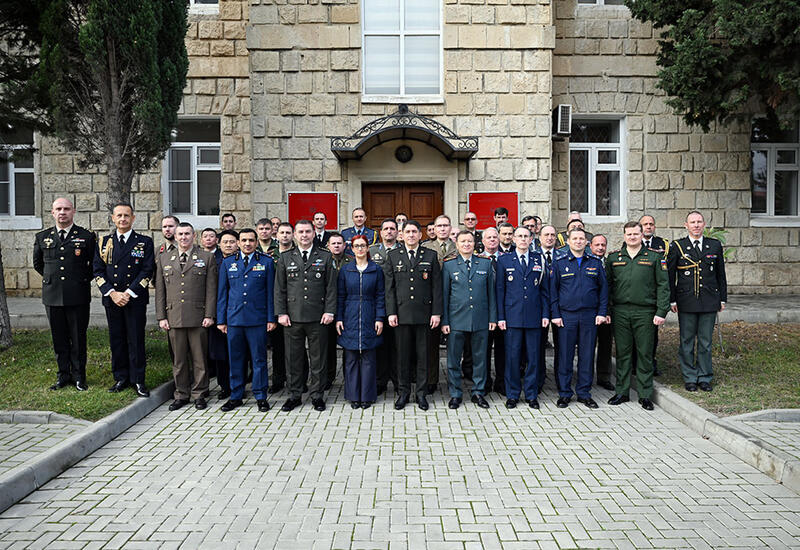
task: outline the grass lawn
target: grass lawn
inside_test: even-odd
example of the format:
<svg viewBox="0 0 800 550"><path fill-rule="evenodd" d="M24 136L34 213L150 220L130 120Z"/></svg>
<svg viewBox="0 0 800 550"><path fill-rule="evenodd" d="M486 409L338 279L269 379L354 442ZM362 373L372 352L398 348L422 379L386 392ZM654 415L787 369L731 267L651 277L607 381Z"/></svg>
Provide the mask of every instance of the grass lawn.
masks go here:
<svg viewBox="0 0 800 550"><path fill-rule="evenodd" d="M800 407L800 324L763 324L736 322L722 325L724 353L720 347L718 328L715 328L712 356L714 372L713 392L689 392L684 389L678 358L678 327L663 327L659 329L658 365L662 373L656 380L669 386L672 390L696 403L710 412L720 416L729 416L766 409Z"/></svg>
<svg viewBox="0 0 800 550"><path fill-rule="evenodd" d="M107 329L89 329L87 338L88 350L87 373L88 392L79 392L73 386L56 391L47 390L57 379L57 368L50 333L46 330L14 330L14 345L0 353L0 410L48 410L92 421L100 419L130 403L137 398L131 389L113 395L106 390L114 383L111 371L111 357ZM147 334L146 350L147 354L146 385L152 389L172 378L172 370L165 332L151 329Z"/></svg>

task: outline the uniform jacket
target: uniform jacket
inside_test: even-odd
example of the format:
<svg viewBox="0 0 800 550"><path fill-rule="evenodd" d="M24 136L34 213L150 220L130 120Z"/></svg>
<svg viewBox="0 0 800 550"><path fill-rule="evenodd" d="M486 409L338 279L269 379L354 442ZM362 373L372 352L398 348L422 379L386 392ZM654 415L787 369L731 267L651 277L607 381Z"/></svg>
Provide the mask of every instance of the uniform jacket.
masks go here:
<svg viewBox="0 0 800 550"><path fill-rule="evenodd" d="M497 258L496 275L496 287L497 315L498 321L506 321L508 327L515 328L541 328L541 319L550 319L550 274L545 265L545 260L541 253L532 250L528 250L529 259L526 270L523 269L516 252L502 255Z"/></svg>
<svg viewBox="0 0 800 550"><path fill-rule="evenodd" d="M441 268L444 261L453 258L455 258L458 254L456 246L449 238L445 242L445 248L443 252L441 244L437 239L427 241L420 246L433 250L437 255L438 260Z"/></svg>
<svg viewBox="0 0 800 550"><path fill-rule="evenodd" d="M275 304L276 315L288 314L291 322L310 323L319 323L324 313L336 314L337 271L333 264L331 252L313 245L305 265L299 247L295 247L281 254L276 269Z"/></svg>
<svg viewBox="0 0 800 550"><path fill-rule="evenodd" d="M264 326L275 321L275 310L273 306L273 292L275 277L274 261L268 256L256 250L253 255L246 269L241 251L224 259L220 266L217 296L217 324L235 326Z"/></svg>
<svg viewBox="0 0 800 550"><path fill-rule="evenodd" d="M74 224L62 243L55 227L38 232L35 237L33 257L33 267L42 277L42 301L45 306L70 306L88 304L91 299L90 289L93 272L92 264L96 245L96 237L94 233Z"/></svg>
<svg viewBox="0 0 800 550"><path fill-rule="evenodd" d="M568 254L561 256L553 262L551 284L551 312L552 318L560 318L563 311L573 312L588 308L593 311L595 316L606 316L608 312L608 287L603 262L598 258L590 253L584 252L579 268L578 260L570 250Z"/></svg>
<svg viewBox="0 0 800 550"><path fill-rule="evenodd" d="M341 234L345 241L348 250L350 250L351 240L357 233L356 227L353 226L345 228L341 233ZM368 227L363 227L363 233L367 240L369 245L375 244L377 241L377 233L372 229Z"/></svg>
<svg viewBox="0 0 800 550"><path fill-rule="evenodd" d="M227 362L228 360L227 336L220 331L216 326L209 327L208 350L208 354L210 359ZM224 258L222 251L217 247L213 254L217 268L217 274L219 278L220 267ZM215 311L216 313L216 304Z"/></svg>
<svg viewBox="0 0 800 550"><path fill-rule="evenodd" d="M701 255L696 253L688 236L671 243L668 260L670 291L670 303L677 303L679 312L718 312L722 302L727 301L727 286L722 243L716 239L703 237Z"/></svg>
<svg viewBox="0 0 800 550"><path fill-rule="evenodd" d="M470 269L468 270L464 259L459 254L457 257L446 261L442 268L442 278L443 310L442 325L449 325L451 330L464 331L473 331L488 330L489 323L497 323L495 276L490 259L472 255Z"/></svg>
<svg viewBox="0 0 800 550"><path fill-rule="evenodd" d="M204 318L215 319L216 313L218 268L215 256L195 245L187 254L187 260L182 269L180 263L180 249L176 247L172 252L159 254L156 259L155 288L155 304L156 316L159 321L166 318L171 328L201 327Z"/></svg>
<svg viewBox="0 0 800 550"><path fill-rule="evenodd" d="M257 247L259 251L268 255L274 260L272 261L277 261L278 255L279 245L276 239L272 238L268 247L265 250L259 241L258 247Z"/></svg>
<svg viewBox="0 0 800 550"><path fill-rule="evenodd" d="M148 286L153 276L154 270L154 245L151 238L132 231L124 245L120 246L115 231L109 235L104 236L95 251L93 267L95 281L98 286L103 297L103 305L108 306L113 305L113 301L106 294L112 290L123 292L130 288L138 297L131 297L129 303L140 303L147 304L149 300L149 293Z"/></svg>
<svg viewBox="0 0 800 550"><path fill-rule="evenodd" d="M666 256L668 255L669 245L669 241L658 236L654 235L650 240L651 240L649 248L658 252L660 252ZM644 245L644 240L648 240L645 236L643 239L643 243Z"/></svg>
<svg viewBox="0 0 800 550"><path fill-rule="evenodd" d="M317 235L315 229L314 245L322 248L326 247L331 234L331 231L324 230L320 237Z"/></svg>
<svg viewBox="0 0 800 550"><path fill-rule="evenodd" d="M177 246L174 242L170 243L164 242L159 247L156 256L158 256L166 252L167 253L177 250Z"/></svg>
<svg viewBox="0 0 800 550"><path fill-rule="evenodd" d="M386 315L398 315L398 323L403 325L420 324L429 324L431 315L442 315L442 285L441 270L435 251L418 245L414 263L412 265L405 245L400 245L389 251L387 260L383 267L386 280Z"/></svg>
<svg viewBox="0 0 800 550"><path fill-rule="evenodd" d="M363 273L358 270L355 262L346 263L338 275L337 307L336 321L342 321L344 326L342 333L338 338L338 343L345 349L361 351L376 348L382 343L382 337L375 333L375 321L385 321L385 285L383 271L375 262L369 261Z"/></svg>
<svg viewBox="0 0 800 550"><path fill-rule="evenodd" d="M666 261L661 253L642 247L633 259L628 254L626 246L622 249L609 253L606 262L606 274L609 290L609 304L613 306L630 305L655 308L655 314L661 317L666 317L669 307L669 285Z"/></svg>
<svg viewBox="0 0 800 550"><path fill-rule="evenodd" d="M354 256L348 255L345 253L343 253L341 258L337 258L331 254L331 258L333 267L338 271L346 264L354 261Z"/></svg>
<svg viewBox="0 0 800 550"><path fill-rule="evenodd" d="M389 249L387 249L383 243L377 243L369 246L369 251L370 259L375 262L378 266L382 267L387 259L388 255ZM397 241L393 249L401 244Z"/></svg>

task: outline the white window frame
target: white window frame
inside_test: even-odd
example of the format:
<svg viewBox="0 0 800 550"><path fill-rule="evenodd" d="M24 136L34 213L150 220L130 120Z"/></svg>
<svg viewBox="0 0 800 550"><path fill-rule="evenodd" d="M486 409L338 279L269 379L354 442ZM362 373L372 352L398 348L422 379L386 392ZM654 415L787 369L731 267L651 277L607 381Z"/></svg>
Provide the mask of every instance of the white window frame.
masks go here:
<svg viewBox="0 0 800 550"><path fill-rule="evenodd" d="M9 181L9 214L0 214L0 230L31 229L42 229L42 219L37 214L37 200L39 196L37 171L38 165L37 155L33 154L32 162L33 166L29 168L19 168L15 166L13 160L8 159ZM34 213L30 215L16 215L16 173L28 173L33 174L34 197L33 201ZM0 151L9 152L13 156L14 151L26 150L35 151L37 137L34 133L34 143L26 144L0 144Z"/></svg>
<svg viewBox="0 0 800 550"><path fill-rule="evenodd" d="M589 151L589 175L587 203L589 212L581 212L584 223L615 223L627 221L627 174L626 165L627 149L625 140L626 132L624 117L618 116L592 115L573 116L573 124L580 121L603 122L615 122L619 124L619 143L586 143L569 140L567 171L568 185L567 189L568 197L571 197L571 151ZM596 173L598 171L619 171L619 215L596 215ZM597 160L599 150L612 150L616 151L617 162L612 164L600 164ZM571 204L571 198L569 211L576 210Z"/></svg>
<svg viewBox="0 0 800 550"><path fill-rule="evenodd" d="M581 2L577 3L578 8L579 7L607 6L613 8L628 8L623 4L606 4L606 0L595 0L592 2Z"/></svg>
<svg viewBox="0 0 800 550"><path fill-rule="evenodd" d="M444 14L442 4L439 0L439 29L432 31L408 31L404 30L405 22L405 0L400 0L400 18L398 31L367 32L364 26L366 21L364 0L361 0L361 36L362 40L361 57L362 103L384 103L397 104L401 103L420 104L437 104L444 103L444 51L443 42L444 38L443 25ZM439 42L438 56L439 60L439 94L427 94L409 95L404 93L405 87L405 36L439 36ZM400 80L400 94L366 94L366 41L367 36L396 36L400 38L400 56L399 60Z"/></svg>
<svg viewBox="0 0 800 550"><path fill-rule="evenodd" d="M218 0L216 4L203 4L199 3L195 0L189 0L189 14L219 14L219 0Z"/></svg>
<svg viewBox="0 0 800 550"><path fill-rule="evenodd" d="M760 226L765 227L773 226L784 227L800 227L800 190L799 188L796 209L799 215L775 215L774 210L775 186L775 171L794 171L798 173L798 186L800 186L800 123L798 129L795 142L777 143L755 143L751 142L750 147L751 153L757 151L765 151L767 155L767 182L766 213L756 213L752 211L752 202L751 202L750 225L756 227ZM788 164L778 164L776 155L779 151L792 150L795 155L795 162ZM752 164L750 170L750 177L752 183Z"/></svg>

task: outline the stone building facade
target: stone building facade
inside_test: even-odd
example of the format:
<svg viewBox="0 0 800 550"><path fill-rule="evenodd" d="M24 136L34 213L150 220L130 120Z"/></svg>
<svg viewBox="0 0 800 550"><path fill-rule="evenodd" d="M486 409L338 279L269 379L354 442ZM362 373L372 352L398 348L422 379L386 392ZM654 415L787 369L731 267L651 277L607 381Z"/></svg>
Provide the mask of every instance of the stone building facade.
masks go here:
<svg viewBox="0 0 800 550"><path fill-rule="evenodd" d="M789 215L756 215L751 201L751 124L714 127L706 134L687 126L664 104L664 95L656 87L656 30L635 20L616 0L385 0L223 0L214 9L192 9L187 44L190 57L189 79L180 113L181 120L219 124L219 162L191 164L194 191L186 202L171 196L183 183L170 169L171 154L159 169L136 179L133 196L138 229L157 232L162 216L172 212L201 226L218 226L217 212L235 211L241 227L265 215L287 217L287 194L294 191L338 191L340 228L349 224L349 210L363 204L382 205L376 197L394 189L433 189L437 210L462 220L471 191L518 191L521 213L537 215L561 228L570 210L581 209L590 231L607 233L612 247L621 243L621 224L646 212L655 215L661 236L682 236L684 215L694 207L706 213L709 225L726 228L728 245L735 247L727 273L732 291L746 293L800 292L800 217L789 209ZM104 196L106 181L103 172L76 173L75 157L48 140L41 141L36 160L36 213L21 226L14 216L0 220L8 291L34 294L41 283L29 260L34 230L50 224L49 203L64 193L77 201L79 223L103 232L108 226ZM398 111L401 103L459 137L477 138L477 152L462 155L438 132L421 131L397 137L385 129L372 131L373 146L347 156L333 147L332 139L351 136ZM551 109L564 104L572 106L572 136L553 139ZM199 160L210 143L184 143L180 127L174 149L185 148ZM208 197L214 183L201 189L202 170L219 170L218 196ZM410 162L400 162L394 154L402 144L414 151ZM797 132L793 141L775 154L800 153ZM779 191L770 184L769 198Z"/></svg>

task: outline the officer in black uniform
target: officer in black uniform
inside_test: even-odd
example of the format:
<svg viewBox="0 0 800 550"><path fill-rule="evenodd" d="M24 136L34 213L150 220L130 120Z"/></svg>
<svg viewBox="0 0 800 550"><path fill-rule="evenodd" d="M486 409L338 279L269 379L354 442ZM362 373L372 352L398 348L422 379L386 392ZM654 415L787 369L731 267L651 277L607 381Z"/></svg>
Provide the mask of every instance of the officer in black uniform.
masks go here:
<svg viewBox="0 0 800 550"><path fill-rule="evenodd" d="M377 350L377 358L376 362L377 372L377 390L378 396L387 390L388 382L391 381L394 388L398 390L397 369L397 355L395 329L385 323L383 329L383 339ZM381 241L369 247L370 259L382 268L387 261L389 251L401 245L397 240L398 232L397 221L393 218L387 218L382 221L380 233Z"/></svg>
<svg viewBox="0 0 800 550"><path fill-rule="evenodd" d="M138 396L149 397L149 391L145 384L145 370L146 364L145 341L146 308L149 301L149 284L154 272L154 246L152 238L136 233L132 228L135 217L131 204L119 203L112 208L112 220L116 227L114 232L103 237L99 247L95 248L94 267L95 280L102 295L109 327L109 337L112 354L112 372L115 382L108 392L115 393L133 385Z"/></svg>
<svg viewBox="0 0 800 550"><path fill-rule="evenodd" d="M49 389L57 390L73 383L80 392L88 389L85 372L87 357L86 335L90 313L92 262L96 241L95 234L73 223L75 211L72 202L65 198L58 198L52 204L52 214L57 225L36 234L34 246L33 261L34 268L42 277L42 299L50 326L58 367L58 379Z"/></svg>

